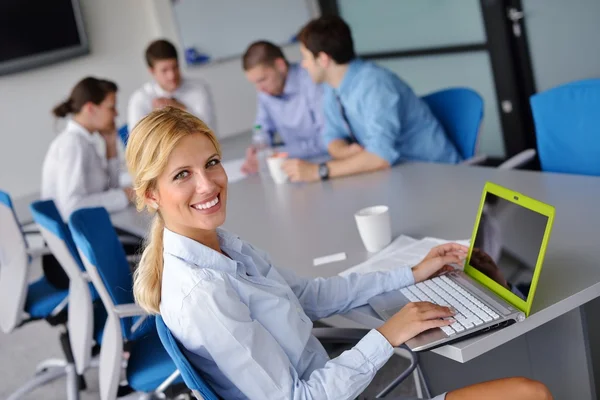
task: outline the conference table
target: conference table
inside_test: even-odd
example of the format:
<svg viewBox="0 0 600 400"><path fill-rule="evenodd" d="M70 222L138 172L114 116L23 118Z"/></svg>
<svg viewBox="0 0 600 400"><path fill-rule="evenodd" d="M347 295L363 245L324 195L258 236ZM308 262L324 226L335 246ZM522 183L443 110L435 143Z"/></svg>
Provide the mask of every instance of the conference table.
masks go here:
<svg viewBox="0 0 600 400"><path fill-rule="evenodd" d="M600 357L594 357L600 348L593 339L600 330L594 314L600 292L600 246L593 233L600 224L600 214L594 210L600 194L600 178L466 166L454 166L408 162L386 171L316 183L277 185L267 177L253 176L229 185L225 228L269 253L274 264L307 277L326 277L333 276L369 258L358 234L353 215L363 207L384 204L390 207L394 237L402 234L417 238L428 236L450 239L470 238L484 182L490 181L556 206L556 216L531 315L524 321L496 331L420 353L421 365L433 394L489 379L519 375L541 380L549 386L556 398L593 399L596 393L594 367ZM146 233L149 216L126 210L111 216L115 225L139 235ZM383 323L369 306L362 306L343 315L353 324L373 328ZM346 254L345 260L314 267L314 258L341 252Z"/></svg>
<svg viewBox="0 0 600 400"><path fill-rule="evenodd" d="M600 299L600 244L594 234L600 223L600 215L595 208L600 195L600 178L469 166L455 166L419 163L406 163L385 171L321 182L277 185L269 177L251 176L229 185L225 228L269 253L274 265L307 277L331 277L373 256L364 249L355 224L354 213L364 207L382 204L389 205L394 238L402 234L417 238L428 236L449 239L470 239L484 182L493 182L555 206L556 216L533 306L532 314L524 321L502 329L420 353L420 364L433 394L490 379L511 376L524 376L542 381L549 387L556 399L595 399L597 389L593 371L600 371L600 321L596 314ZM110 216L114 225L139 236L146 236L151 217L131 207ZM367 304L342 316L349 326L378 327L382 322ZM224 160L241 157L249 137L223 141ZM345 260L317 266L312 265L315 258L341 252L346 254Z"/></svg>

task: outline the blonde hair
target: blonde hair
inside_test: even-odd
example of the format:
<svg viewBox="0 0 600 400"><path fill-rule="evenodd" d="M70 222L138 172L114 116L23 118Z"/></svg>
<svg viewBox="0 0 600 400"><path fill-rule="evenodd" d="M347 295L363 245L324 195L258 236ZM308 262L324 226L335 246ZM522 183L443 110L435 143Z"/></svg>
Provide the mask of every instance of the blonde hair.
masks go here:
<svg viewBox="0 0 600 400"><path fill-rule="evenodd" d="M165 225L159 210L147 206L146 199L146 194L156 188L157 179L166 167L169 157L182 138L192 134L200 133L206 135L214 145L219 155L221 154L220 146L214 134L203 121L189 113L174 107L166 107L150 113L139 122L131 132L128 141L126 151L126 158L128 169L133 181L133 188L136 194L136 204L139 212L147 207L149 212L155 213L150 232L145 242L145 247L139 265L135 271L133 289L135 300L146 311L153 314L158 314L161 297L161 287L163 267L163 233Z"/></svg>

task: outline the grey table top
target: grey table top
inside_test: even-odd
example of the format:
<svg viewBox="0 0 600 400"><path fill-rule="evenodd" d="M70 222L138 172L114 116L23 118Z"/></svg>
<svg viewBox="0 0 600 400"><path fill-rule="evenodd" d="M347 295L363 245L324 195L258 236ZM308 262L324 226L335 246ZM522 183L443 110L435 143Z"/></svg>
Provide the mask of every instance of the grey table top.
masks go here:
<svg viewBox="0 0 600 400"><path fill-rule="evenodd" d="M257 246L269 252L274 263L307 277L332 276L368 258L357 231L353 216L356 210L370 205L387 204L390 208L394 236L405 234L417 238L427 236L454 239L470 237L484 182L491 181L556 206L556 216L531 315L525 321L500 330L432 350L456 361L465 362L517 337L595 298L600 296L600 247L595 234L600 222L600 214L595 209L600 193L600 178L522 171L497 170L493 168L426 164L404 164L387 171L318 183L277 185L256 175L229 186L226 228ZM367 305L349 312L346 317L369 327L377 327L382 323ZM344 261L313 267L313 258L345 251L348 258ZM139 216L140 227L147 223Z"/></svg>

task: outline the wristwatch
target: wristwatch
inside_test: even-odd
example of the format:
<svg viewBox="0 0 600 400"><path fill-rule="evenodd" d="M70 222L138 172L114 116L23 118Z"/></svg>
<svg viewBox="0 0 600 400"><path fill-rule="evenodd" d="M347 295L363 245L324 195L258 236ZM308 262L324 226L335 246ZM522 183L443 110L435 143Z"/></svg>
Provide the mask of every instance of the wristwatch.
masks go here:
<svg viewBox="0 0 600 400"><path fill-rule="evenodd" d="M324 163L320 163L318 167L318 173L321 180L327 180L329 177L329 168L326 162L322 162Z"/></svg>

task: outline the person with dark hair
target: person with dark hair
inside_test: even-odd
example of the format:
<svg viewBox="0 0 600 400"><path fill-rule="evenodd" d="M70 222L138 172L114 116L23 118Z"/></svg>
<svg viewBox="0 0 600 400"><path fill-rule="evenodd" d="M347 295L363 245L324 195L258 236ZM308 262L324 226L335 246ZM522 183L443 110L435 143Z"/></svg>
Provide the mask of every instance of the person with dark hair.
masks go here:
<svg viewBox="0 0 600 400"><path fill-rule="evenodd" d="M179 65L177 48L170 42L160 38L150 43L145 52L145 60L153 80L145 84L131 96L128 105L128 128L130 132L142 118L153 110L169 106L186 110L206 122L212 129L216 128L216 121L212 99L208 86L203 81L196 79L182 78Z"/></svg>
<svg viewBox="0 0 600 400"><path fill-rule="evenodd" d="M311 21L301 31L299 35L302 64L316 83L326 83L323 101L325 118L324 141L333 160L325 163L312 164L302 160L289 160L282 166L292 181L313 181L385 169L404 161L434 162L455 164L461 160L459 153L444 131L442 127L423 100L416 96L409 86L391 71L356 57L350 28L341 18L334 16L324 16Z"/></svg>
<svg viewBox="0 0 600 400"><path fill-rule="evenodd" d="M119 159L117 146L118 136L115 124L117 85L110 81L87 76L75 85L68 98L53 109L51 113L60 118L71 116L65 128L51 143L43 163L41 194L41 199L53 199L63 219L67 220L72 212L80 208L89 207L104 207L110 212L116 211L126 208L134 197L134 191L129 187L120 187L119 176L121 163ZM59 289L68 289L69 281L61 266L52 255L44 255L42 261L44 273L49 282ZM99 151L98 142L103 142L103 154ZM126 251L131 254L137 247L129 247Z"/></svg>
<svg viewBox="0 0 600 400"><path fill-rule="evenodd" d="M118 136L115 127L117 85L110 81L87 76L76 84L68 98L53 109L53 115L61 118L72 115L65 128L54 140L50 146L43 164L41 198L54 200L63 218L67 220L72 212L83 207L104 207L109 211L115 211L126 208L133 195L131 187L121 188L119 184L119 161L117 147ZM106 151L103 157L98 152L94 135L99 135L104 140Z"/></svg>
<svg viewBox="0 0 600 400"><path fill-rule="evenodd" d="M308 73L297 64L289 63L280 48L272 43L265 41L258 41L251 44L242 57L242 64L246 77L256 88L258 92L258 109L254 125L260 125L263 130L269 133L272 143L275 134L279 135L284 144L280 150L288 153L290 157L297 157L303 159L326 155L327 151L321 136L324 123L321 100L322 96L322 87L312 81ZM245 173L253 173L257 171L258 167L255 148L251 147L247 150L246 161L242 168Z"/></svg>

